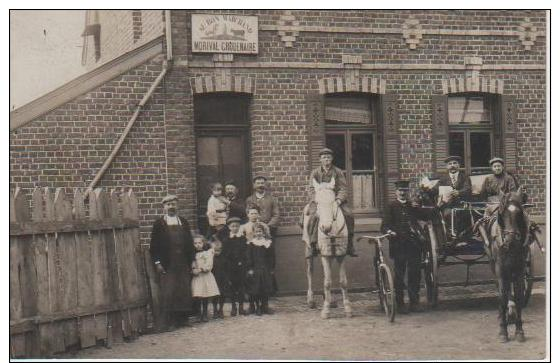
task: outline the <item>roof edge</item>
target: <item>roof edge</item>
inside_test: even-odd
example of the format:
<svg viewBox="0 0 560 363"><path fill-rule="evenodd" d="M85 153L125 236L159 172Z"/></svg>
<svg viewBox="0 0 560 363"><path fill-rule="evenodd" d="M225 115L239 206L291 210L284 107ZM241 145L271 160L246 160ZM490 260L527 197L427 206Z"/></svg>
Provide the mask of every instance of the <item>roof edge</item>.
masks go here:
<svg viewBox="0 0 560 363"><path fill-rule="evenodd" d="M132 69L163 52L163 34L145 44L126 53L72 80L50 92L10 112L10 131L17 129L71 100Z"/></svg>

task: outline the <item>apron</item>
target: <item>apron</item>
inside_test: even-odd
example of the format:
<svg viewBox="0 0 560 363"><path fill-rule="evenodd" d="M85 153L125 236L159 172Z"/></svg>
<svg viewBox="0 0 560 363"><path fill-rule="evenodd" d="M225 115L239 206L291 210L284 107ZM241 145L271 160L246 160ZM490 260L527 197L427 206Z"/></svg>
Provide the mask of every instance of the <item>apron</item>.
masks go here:
<svg viewBox="0 0 560 363"><path fill-rule="evenodd" d="M162 307L164 311L171 312L187 312L192 310L191 281L191 267L185 259L184 230L181 225L167 225L170 242L169 265L165 274L161 274L160 278L162 293Z"/></svg>

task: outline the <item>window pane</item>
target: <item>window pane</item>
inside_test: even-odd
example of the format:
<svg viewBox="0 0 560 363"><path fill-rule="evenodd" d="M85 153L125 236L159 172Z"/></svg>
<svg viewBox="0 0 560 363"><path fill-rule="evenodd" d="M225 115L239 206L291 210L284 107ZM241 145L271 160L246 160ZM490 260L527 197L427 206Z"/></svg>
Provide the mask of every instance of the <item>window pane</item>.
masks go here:
<svg viewBox="0 0 560 363"><path fill-rule="evenodd" d="M334 157L333 164L339 168L345 170L346 168L345 160L346 160L345 142L345 138L344 134L326 134L326 146L331 149L334 153Z"/></svg>
<svg viewBox="0 0 560 363"><path fill-rule="evenodd" d="M488 162L491 158L491 137L490 133L476 132L471 132L470 135L471 159L471 167L474 168L480 167L484 168L488 167Z"/></svg>
<svg viewBox="0 0 560 363"><path fill-rule="evenodd" d="M448 106L449 124L488 124L492 123L492 103L490 97L476 96L468 96L454 97L452 96L448 98Z"/></svg>
<svg viewBox="0 0 560 363"><path fill-rule="evenodd" d="M456 156L460 156L464 163L465 157L464 153L465 145L464 132L451 132L449 138L449 154L452 155ZM465 165L460 165L463 166Z"/></svg>
<svg viewBox="0 0 560 363"><path fill-rule="evenodd" d="M233 124L244 124L248 123L247 108L248 110L248 96L237 94L213 94L211 95L199 95L194 97L194 107L195 125Z"/></svg>
<svg viewBox="0 0 560 363"><path fill-rule="evenodd" d="M351 136L352 148L352 170L373 170L374 163L373 152L373 134L354 134Z"/></svg>

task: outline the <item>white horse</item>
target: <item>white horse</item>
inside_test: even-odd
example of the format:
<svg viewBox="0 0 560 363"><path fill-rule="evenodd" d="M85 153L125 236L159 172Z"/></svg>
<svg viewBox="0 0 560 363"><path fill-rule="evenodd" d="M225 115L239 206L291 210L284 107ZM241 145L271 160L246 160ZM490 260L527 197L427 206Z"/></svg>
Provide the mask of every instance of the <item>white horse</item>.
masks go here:
<svg viewBox="0 0 560 363"><path fill-rule="evenodd" d="M314 179L313 182L315 193L315 201L317 204L317 214L319 218L318 229L318 248L321 255L321 259L324 275L324 297L323 308L321 312L321 317L325 319L329 317L331 305L333 301L333 297L331 293L332 281L332 274L331 265L333 260L337 261L339 265L339 279L343 300L344 310L347 317L352 317L352 311L348 295L347 287L348 283L344 258L346 255L348 240L348 232L344 216L340 208L336 202L334 189L335 183L334 177L329 183L317 183ZM304 223L304 234L307 225ZM310 296L308 291L308 302Z"/></svg>

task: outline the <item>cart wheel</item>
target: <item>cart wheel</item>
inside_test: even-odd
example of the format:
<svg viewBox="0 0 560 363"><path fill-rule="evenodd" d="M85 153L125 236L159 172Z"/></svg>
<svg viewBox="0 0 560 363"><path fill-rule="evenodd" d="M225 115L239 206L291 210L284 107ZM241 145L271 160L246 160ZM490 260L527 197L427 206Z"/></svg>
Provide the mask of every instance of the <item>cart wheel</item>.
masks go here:
<svg viewBox="0 0 560 363"><path fill-rule="evenodd" d="M380 281L379 290L380 302L390 322L393 322L395 318L396 308L396 297L395 293L393 273L389 266L385 264L381 264L379 267L380 276L379 283Z"/></svg>
<svg viewBox="0 0 560 363"><path fill-rule="evenodd" d="M528 250L525 263L524 280L524 292L523 307L526 307L528 305L531 295L533 283L533 270L531 248L528 246Z"/></svg>
<svg viewBox="0 0 560 363"><path fill-rule="evenodd" d="M427 297L428 304L433 308L437 307L438 300L438 242L434 228L431 222L428 226L430 240L430 244L427 249L426 254L427 263L424 270L424 274L426 287Z"/></svg>

